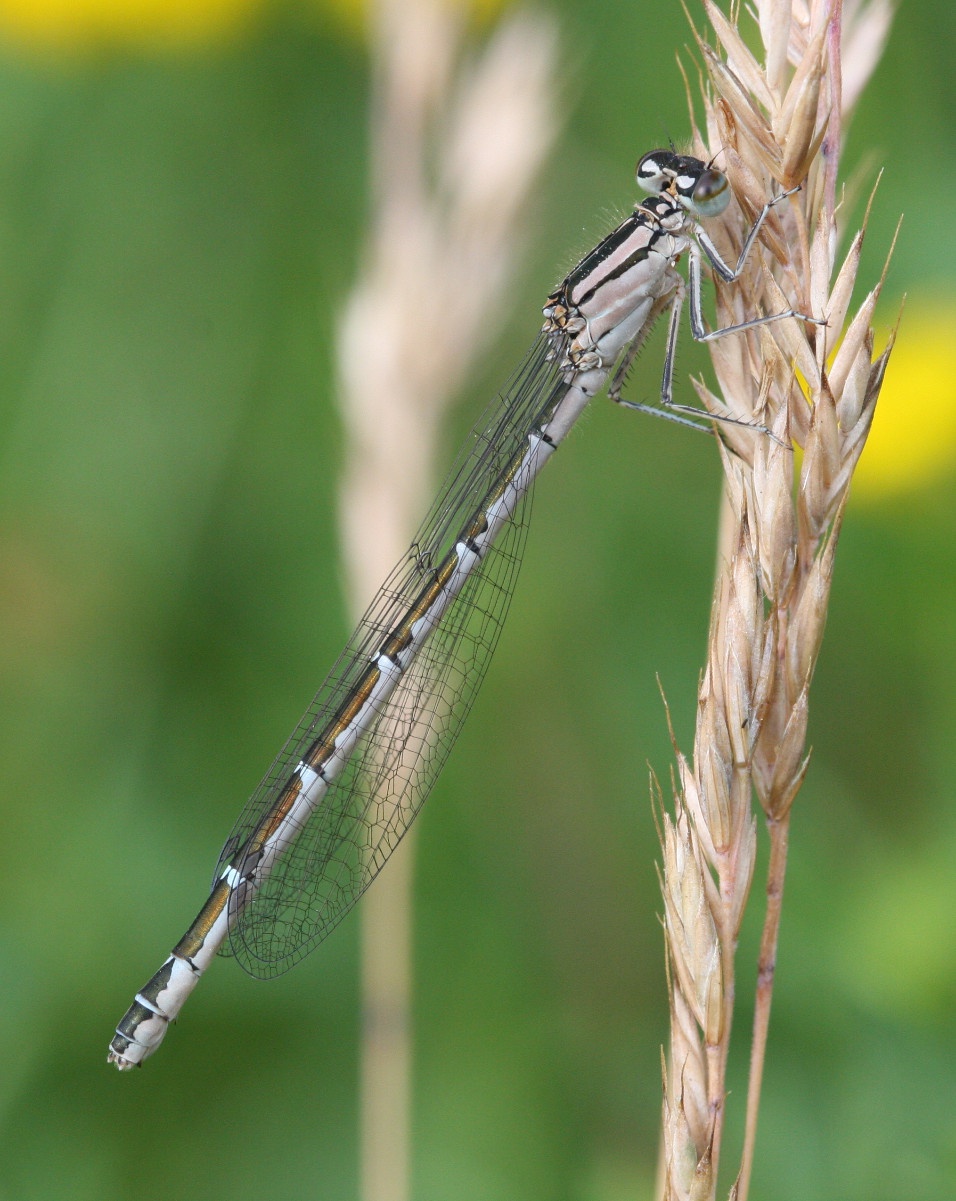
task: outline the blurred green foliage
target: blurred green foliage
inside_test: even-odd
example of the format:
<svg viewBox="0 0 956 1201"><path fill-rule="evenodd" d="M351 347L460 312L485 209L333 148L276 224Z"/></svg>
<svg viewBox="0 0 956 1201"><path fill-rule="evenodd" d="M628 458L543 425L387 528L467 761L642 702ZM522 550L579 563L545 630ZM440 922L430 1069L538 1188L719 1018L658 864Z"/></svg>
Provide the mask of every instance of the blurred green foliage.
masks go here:
<svg viewBox="0 0 956 1201"><path fill-rule="evenodd" d="M347 634L333 521L340 435L333 403L330 330L355 272L365 209L367 62L355 38L297 5L276 6L233 39L174 52L144 48L48 58L8 45L0 55L0 643L3 880L0 886L0 1197L20 1201L356 1197L356 922L349 922L301 969L268 986L218 963L155 1060L122 1079L104 1063L112 1026L198 907L221 842L245 799L302 711ZM666 1011L647 762L666 780L671 751L654 673L660 673L682 745L688 749L709 610L719 466L710 442L599 404L537 488L535 525L512 614L483 693L420 825L416 969L415 1198L466 1201L614 1201L652 1196ZM935 1199L956 1194L956 872L956 469L922 487L849 507L812 711L813 763L796 816L753 1196L781 1201ZM632 203L631 166L641 151L687 130L675 49L690 40L679 5L556 2L564 37L566 134L535 204L535 240L502 338L452 420L448 450L533 337L543 296L577 255ZM939 0L906 7L851 130L848 164L884 165L861 278L876 278L900 209L907 212L884 303L888 324L904 291L953 298L956 234L945 199L956 191L951 7ZM756 927L742 939L730 1135L738 1141ZM632 380L632 395L654 397L660 358L649 351ZM684 344L681 377L706 360ZM922 396L910 396L910 420L921 423Z"/></svg>

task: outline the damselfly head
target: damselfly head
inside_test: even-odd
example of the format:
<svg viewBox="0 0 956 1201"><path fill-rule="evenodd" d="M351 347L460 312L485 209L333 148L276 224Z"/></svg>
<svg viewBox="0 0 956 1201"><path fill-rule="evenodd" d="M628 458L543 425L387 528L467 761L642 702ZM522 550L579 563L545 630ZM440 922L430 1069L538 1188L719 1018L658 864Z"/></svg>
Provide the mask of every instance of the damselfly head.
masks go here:
<svg viewBox="0 0 956 1201"><path fill-rule="evenodd" d="M643 156L637 165L636 182L648 193L659 193L667 189L671 190L683 208L696 217L704 219L720 215L730 201L730 188L725 175L697 158L679 155L669 150L655 150Z"/></svg>

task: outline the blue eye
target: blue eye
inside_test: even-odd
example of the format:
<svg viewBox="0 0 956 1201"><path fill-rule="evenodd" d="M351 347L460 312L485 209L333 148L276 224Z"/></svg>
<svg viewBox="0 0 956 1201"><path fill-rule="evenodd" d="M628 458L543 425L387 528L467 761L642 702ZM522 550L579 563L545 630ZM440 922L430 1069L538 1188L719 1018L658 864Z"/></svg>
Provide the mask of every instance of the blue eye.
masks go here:
<svg viewBox="0 0 956 1201"><path fill-rule="evenodd" d="M731 193L726 176L721 172L708 168L701 175L694 186L691 198L691 206L698 215L706 218L720 215L726 208L729 202Z"/></svg>

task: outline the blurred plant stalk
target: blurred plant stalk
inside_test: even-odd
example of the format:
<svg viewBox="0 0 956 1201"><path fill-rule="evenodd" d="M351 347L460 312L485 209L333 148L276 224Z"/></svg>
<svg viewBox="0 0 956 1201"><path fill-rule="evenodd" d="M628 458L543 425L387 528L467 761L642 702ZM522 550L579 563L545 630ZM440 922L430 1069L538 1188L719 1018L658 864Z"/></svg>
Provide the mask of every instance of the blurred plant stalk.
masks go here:
<svg viewBox="0 0 956 1201"><path fill-rule="evenodd" d="M823 634L838 537L853 472L867 437L891 346L874 355L873 311L883 283L880 279L848 320L866 222L852 238L839 265L840 154L849 113L879 58L892 15L886 0L754 0L757 37L741 38L735 19L703 0L718 48L696 35L706 71L703 131L695 125L691 95L692 153L705 160L715 155L738 197L714 240L732 256L766 198L799 185L801 190L771 211L761 235L762 254L754 254L740 282L717 290L717 326L791 306L828 320L823 328L786 320L709 344L720 395L694 384L706 408L766 424L775 437L756 436L730 424L719 427L725 480L718 569L707 659L700 686L693 761L678 752L673 815L661 814L662 882L671 1009L670 1049L664 1069L663 1139L657 1194L667 1201L702 1201L716 1195L726 1096L726 1072L735 988L734 953L754 870L756 843L755 793L768 826L770 847L742 1158L729 1196L745 1201L750 1181L775 967L791 809L808 767L808 694ZM764 50L761 63L747 47L758 39Z"/></svg>
<svg viewBox="0 0 956 1201"><path fill-rule="evenodd" d="M518 259L521 219L534 183L557 133L555 110L556 36L552 23L539 14L512 15L497 25L480 55L466 52L467 12L442 0L379 0L369 9L372 88L370 123L371 198L362 267L338 332L339 395L346 437L345 464L340 493L340 523L348 592L356 617L407 548L433 492L436 448L443 416L509 312L505 299ZM412 840L407 838L362 904L361 1195L364 1201L407 1201L410 1194Z"/></svg>

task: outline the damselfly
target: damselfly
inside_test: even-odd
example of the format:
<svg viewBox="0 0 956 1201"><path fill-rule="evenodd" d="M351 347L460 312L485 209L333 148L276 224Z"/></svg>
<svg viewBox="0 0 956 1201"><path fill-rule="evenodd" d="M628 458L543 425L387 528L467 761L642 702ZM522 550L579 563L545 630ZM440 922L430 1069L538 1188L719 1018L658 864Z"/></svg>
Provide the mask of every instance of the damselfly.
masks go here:
<svg viewBox="0 0 956 1201"><path fill-rule="evenodd" d="M506 614L517 574L532 483L592 398L606 383L610 399L640 409L620 396L627 370L657 317L670 309L659 414L692 425L687 409L671 404L674 357L685 285L675 265L687 253L691 330L696 341L707 341L783 318L811 319L791 309L707 333L701 305L702 253L726 284L738 278L776 196L761 211L732 270L699 224L723 212L730 200L728 180L710 164L663 149L645 155L637 166L637 181L650 195L579 263L545 303L543 329L526 358L465 445L413 544L377 595L304 717L245 808L221 853L209 896L193 924L126 1012L110 1045L109 1060L123 1070L137 1065L153 1052L218 950L233 954L250 974L266 977L286 971L315 947L346 914L377 874L425 801L474 699Z"/></svg>

